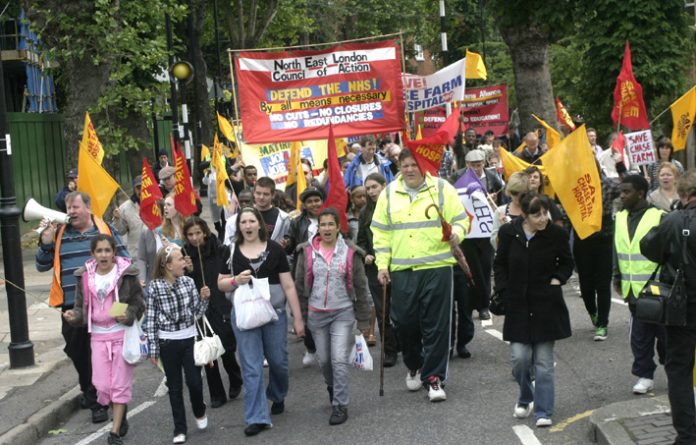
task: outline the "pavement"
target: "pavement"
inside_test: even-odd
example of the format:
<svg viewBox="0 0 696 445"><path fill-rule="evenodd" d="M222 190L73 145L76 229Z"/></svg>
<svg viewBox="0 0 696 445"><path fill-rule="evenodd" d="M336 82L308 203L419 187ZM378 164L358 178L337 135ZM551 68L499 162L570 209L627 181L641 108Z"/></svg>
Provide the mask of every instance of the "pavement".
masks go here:
<svg viewBox="0 0 696 445"><path fill-rule="evenodd" d="M79 389L76 384L76 374L62 350L63 342L60 332L60 313L47 305L51 273L37 273L34 267L34 247L28 242L22 256L24 267L30 337L34 347L36 365L20 369L10 369L7 350L10 340L9 317L7 308L5 287L9 285L0 279L0 445L20 445L37 443L44 437L62 433L60 428L79 408L78 403ZM607 403L590 412L588 435L592 441L600 444L619 445L637 444L644 445L672 444L675 437L669 413L669 405L666 395L650 395L620 402Z"/></svg>

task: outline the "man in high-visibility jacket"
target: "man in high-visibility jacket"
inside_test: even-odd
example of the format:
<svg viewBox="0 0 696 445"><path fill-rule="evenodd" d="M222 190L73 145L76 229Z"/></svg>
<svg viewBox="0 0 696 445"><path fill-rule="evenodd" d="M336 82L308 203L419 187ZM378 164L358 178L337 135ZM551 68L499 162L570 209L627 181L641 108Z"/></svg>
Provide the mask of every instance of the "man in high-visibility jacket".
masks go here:
<svg viewBox="0 0 696 445"><path fill-rule="evenodd" d="M640 292L659 265L644 257L640 250L640 242L650 229L659 225L664 212L650 205L645 199L649 188L647 180L641 175L628 175L623 177L620 186L620 199L624 208L615 216L614 241L614 288L627 302L632 315L630 331L630 342L634 359L631 372L639 379L633 387L634 394L644 394L653 389L654 385L653 381L656 365L653 359L656 346L660 363L664 364L665 352L665 326L641 322L635 318L636 302Z"/></svg>
<svg viewBox="0 0 696 445"><path fill-rule="evenodd" d="M60 307L63 313L74 307L75 299L76 277L72 274L91 257L90 240L101 233L110 234L116 241L117 255L129 257L128 253L118 233L113 227L91 213L89 195L75 191L68 194L65 200L70 223L56 227L44 219L42 224L45 228L41 234L36 255L36 267L39 272L44 272L53 268L53 281L50 291L49 304L54 307ZM92 383L90 335L85 327L74 327L68 324L66 320L62 318L62 332L65 342L64 352L68 355L78 373L80 387L83 393L81 405L92 410L92 422L97 423L108 421L108 408L98 404L96 390Z"/></svg>
<svg viewBox="0 0 696 445"><path fill-rule="evenodd" d="M428 388L430 400L434 402L447 399L441 383L446 379L449 355L450 319L452 308L452 267L456 262L451 250L452 246L457 246L467 232L469 221L455 189L445 180L422 174L411 152L405 148L399 155L400 175L381 194L377 202L371 225L379 280L382 285L391 284L391 318L395 325L402 349L404 362L408 369L406 383L409 390L416 391L424 386ZM446 222L452 224L452 234L449 241L442 241L443 234L440 220L432 205L438 206Z"/></svg>

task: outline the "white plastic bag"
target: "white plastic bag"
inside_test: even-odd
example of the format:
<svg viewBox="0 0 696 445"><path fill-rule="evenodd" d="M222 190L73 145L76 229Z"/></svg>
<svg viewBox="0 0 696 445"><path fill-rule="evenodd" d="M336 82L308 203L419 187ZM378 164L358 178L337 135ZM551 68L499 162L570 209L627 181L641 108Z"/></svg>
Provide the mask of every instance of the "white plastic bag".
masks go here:
<svg viewBox="0 0 696 445"><path fill-rule="evenodd" d="M373 360L363 335L360 334L355 336L355 345L352 350L350 356L349 361L354 367L364 371L373 371Z"/></svg>
<svg viewBox="0 0 696 445"><path fill-rule="evenodd" d="M270 289L267 277L260 279L251 277L251 285L247 284L240 285L235 291L234 296L235 321L239 330L248 330L253 329L273 321L279 320L277 314L270 301Z"/></svg>
<svg viewBox="0 0 696 445"><path fill-rule="evenodd" d="M203 329L200 328L199 323L196 323L197 329L200 336L200 340L196 340L194 344L194 361L196 366L205 366L221 357L225 352L225 351L220 338L212 329L206 316L202 316Z"/></svg>
<svg viewBox="0 0 696 445"><path fill-rule="evenodd" d="M134 365L146 360L148 355L148 346L147 337L143 331L141 325L141 321L136 320L131 326L126 327L124 334L122 353L123 359L128 363Z"/></svg>

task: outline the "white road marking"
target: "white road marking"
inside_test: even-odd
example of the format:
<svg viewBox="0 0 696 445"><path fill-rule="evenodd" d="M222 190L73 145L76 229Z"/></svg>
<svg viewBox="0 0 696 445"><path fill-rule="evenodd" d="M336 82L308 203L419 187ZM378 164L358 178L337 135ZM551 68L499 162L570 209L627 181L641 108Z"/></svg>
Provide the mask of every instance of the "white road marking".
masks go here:
<svg viewBox="0 0 696 445"><path fill-rule="evenodd" d="M485 332L491 335L499 340L504 341L503 338L503 334L499 331L495 329L485 329ZM505 343L508 343L506 340Z"/></svg>
<svg viewBox="0 0 696 445"><path fill-rule="evenodd" d="M154 394L154 397L161 397L167 394L168 390L168 388L166 385L166 377L163 377L157 389Z"/></svg>
<svg viewBox="0 0 696 445"><path fill-rule="evenodd" d="M94 433L78 442L74 445L87 445L102 437L105 434L111 431L112 425L111 421L109 423L98 430ZM156 403L156 401L146 401L139 405L135 408L128 411L127 416L129 420L134 416Z"/></svg>
<svg viewBox="0 0 696 445"><path fill-rule="evenodd" d="M513 431L518 437L523 445L541 445L541 442L537 438L531 428L525 425L516 425L512 427Z"/></svg>
<svg viewBox="0 0 696 445"><path fill-rule="evenodd" d="M481 320L481 325L482 327L491 326L493 325L493 321L491 316L491 319L485 320Z"/></svg>
<svg viewBox="0 0 696 445"><path fill-rule="evenodd" d="M612 302L625 306L629 305L624 300L617 298L612 298Z"/></svg>

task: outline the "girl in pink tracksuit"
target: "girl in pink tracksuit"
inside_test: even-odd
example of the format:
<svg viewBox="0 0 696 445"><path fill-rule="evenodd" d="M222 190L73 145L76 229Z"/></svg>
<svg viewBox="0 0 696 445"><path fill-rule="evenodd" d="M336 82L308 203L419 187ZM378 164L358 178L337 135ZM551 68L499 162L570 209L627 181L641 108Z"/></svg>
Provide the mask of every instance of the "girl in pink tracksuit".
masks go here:
<svg viewBox="0 0 696 445"><path fill-rule="evenodd" d="M126 418L126 404L130 401L133 379L133 366L124 361L122 354L123 340L126 327L131 325L143 315L145 308L142 288L138 279L138 271L128 258L115 256L115 241L110 235L100 234L91 241L92 258L87 261L84 267L76 270L77 282L75 308L64 313L64 317L70 324L79 325L87 324L90 337L92 372L92 382L97 391L97 402L103 406L113 405L113 426L108 438L108 444L118 445L123 443L121 439L128 431L128 424ZM109 313L113 305L117 301L128 305L125 315L112 317Z"/></svg>

